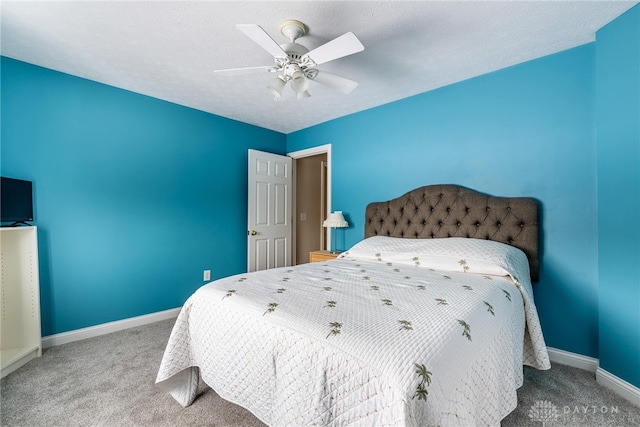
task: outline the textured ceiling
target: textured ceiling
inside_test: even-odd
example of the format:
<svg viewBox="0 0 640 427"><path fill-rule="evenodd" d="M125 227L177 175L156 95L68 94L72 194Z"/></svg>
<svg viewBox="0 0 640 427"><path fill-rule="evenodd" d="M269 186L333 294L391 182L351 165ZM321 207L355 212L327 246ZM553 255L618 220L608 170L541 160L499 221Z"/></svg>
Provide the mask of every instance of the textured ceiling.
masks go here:
<svg viewBox="0 0 640 427"><path fill-rule="evenodd" d="M343 116L593 41L597 30L636 4L636 1L478 1L458 2L438 1L382 2L348 1L261 2L177 1L170 2L112 1L97 2L83 1L63 2L1 1L1 48L2 55L284 133L288 133ZM362 52L318 66L318 68L359 82L359 86L347 96L312 82L309 99L274 102L266 87L275 77L267 72L228 76L212 73L216 69L271 65L272 57L234 26L238 23L260 24L279 44L288 41L279 33L279 24L286 19L298 19L308 26L309 34L297 41L311 50L349 31L354 32L366 48Z"/></svg>

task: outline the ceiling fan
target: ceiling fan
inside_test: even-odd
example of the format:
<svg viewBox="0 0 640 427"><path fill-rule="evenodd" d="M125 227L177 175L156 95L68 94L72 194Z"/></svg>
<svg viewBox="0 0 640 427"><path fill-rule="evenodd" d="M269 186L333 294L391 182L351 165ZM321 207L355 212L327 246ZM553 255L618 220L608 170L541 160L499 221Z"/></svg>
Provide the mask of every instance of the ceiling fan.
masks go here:
<svg viewBox="0 0 640 427"><path fill-rule="evenodd" d="M279 45L257 24L237 24L236 27L274 57L275 65L217 70L213 71L217 73L229 73L259 71L264 70L275 73L280 73L276 78L267 88L274 96L276 101L282 99L285 86L289 83L295 93L298 100L307 98L311 96L308 91L309 81L314 81L345 94L352 92L359 84L354 81L325 71L317 70L315 66L365 50L364 46L351 31L310 51L304 46L295 41L307 33L307 26L298 20L284 20L280 26L280 31L290 42Z"/></svg>

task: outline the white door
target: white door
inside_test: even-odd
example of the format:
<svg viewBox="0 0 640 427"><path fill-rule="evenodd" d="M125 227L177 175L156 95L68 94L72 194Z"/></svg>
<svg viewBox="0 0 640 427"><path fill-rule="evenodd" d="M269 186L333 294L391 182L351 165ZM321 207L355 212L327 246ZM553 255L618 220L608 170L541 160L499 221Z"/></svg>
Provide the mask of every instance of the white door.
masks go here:
<svg viewBox="0 0 640 427"><path fill-rule="evenodd" d="M249 272L291 265L292 231L292 158L255 150L248 150L248 264L247 268Z"/></svg>

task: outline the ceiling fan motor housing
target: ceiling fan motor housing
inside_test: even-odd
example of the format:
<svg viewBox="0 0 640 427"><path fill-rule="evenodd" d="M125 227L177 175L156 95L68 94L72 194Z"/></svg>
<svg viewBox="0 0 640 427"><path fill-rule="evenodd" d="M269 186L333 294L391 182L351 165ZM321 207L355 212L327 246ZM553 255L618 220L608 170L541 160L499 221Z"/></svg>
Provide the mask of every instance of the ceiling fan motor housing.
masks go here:
<svg viewBox="0 0 640 427"><path fill-rule="evenodd" d="M287 54L292 62L300 62L301 57L305 54L309 52L309 49L299 44L295 43L286 43L279 46L287 53Z"/></svg>

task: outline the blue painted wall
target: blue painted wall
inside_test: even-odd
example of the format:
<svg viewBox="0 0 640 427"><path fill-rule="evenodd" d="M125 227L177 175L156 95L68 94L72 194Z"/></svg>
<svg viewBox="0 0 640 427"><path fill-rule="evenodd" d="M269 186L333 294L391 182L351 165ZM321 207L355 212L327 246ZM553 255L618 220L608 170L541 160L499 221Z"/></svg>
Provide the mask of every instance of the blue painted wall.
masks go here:
<svg viewBox="0 0 640 427"><path fill-rule="evenodd" d="M246 271L247 148L251 148L280 153L285 153L286 136L281 134L94 82L2 57L1 174L34 181L35 223L39 228L42 316L43 336L178 307L202 282L203 269L211 269L213 278Z"/></svg>
<svg viewBox="0 0 640 427"><path fill-rule="evenodd" d="M632 9L597 32L597 147L598 169L598 230L600 299L599 297L600 363L602 368L640 388L640 5Z"/></svg>
<svg viewBox="0 0 640 427"><path fill-rule="evenodd" d="M587 356L598 357L597 221L596 210L596 148L594 118L595 78L595 45L583 46L339 119L288 135L287 150L293 151L321 144L332 143L333 189L332 207L348 214L351 225L344 234L347 247L363 237L364 206L369 202L398 196L415 187L431 184L455 183L494 195L535 197L541 202L543 216L543 251L541 279L535 286L536 300L548 345Z"/></svg>

